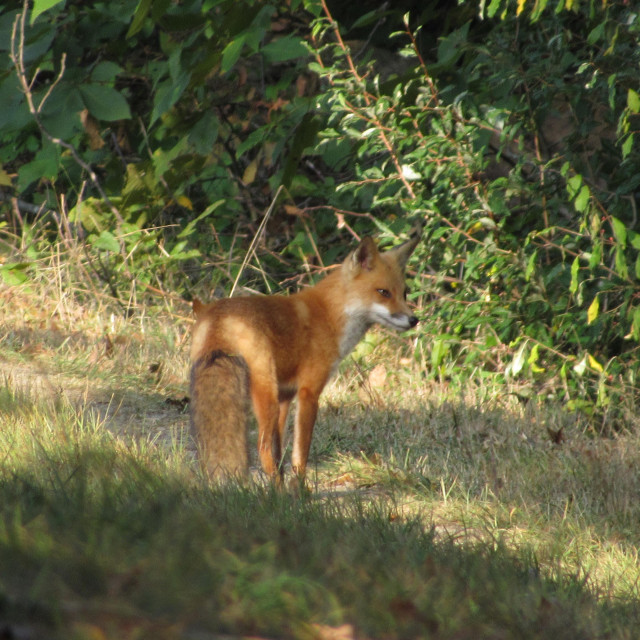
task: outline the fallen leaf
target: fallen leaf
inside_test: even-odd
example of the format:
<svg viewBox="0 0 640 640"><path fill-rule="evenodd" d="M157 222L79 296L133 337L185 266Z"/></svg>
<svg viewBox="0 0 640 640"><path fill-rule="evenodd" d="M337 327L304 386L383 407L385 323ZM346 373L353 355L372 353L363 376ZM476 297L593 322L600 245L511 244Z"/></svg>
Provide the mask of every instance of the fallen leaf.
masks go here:
<svg viewBox="0 0 640 640"><path fill-rule="evenodd" d="M384 387L386 383L387 373L386 367L382 364L377 364L369 374L368 379L369 384L373 388L380 388Z"/></svg>

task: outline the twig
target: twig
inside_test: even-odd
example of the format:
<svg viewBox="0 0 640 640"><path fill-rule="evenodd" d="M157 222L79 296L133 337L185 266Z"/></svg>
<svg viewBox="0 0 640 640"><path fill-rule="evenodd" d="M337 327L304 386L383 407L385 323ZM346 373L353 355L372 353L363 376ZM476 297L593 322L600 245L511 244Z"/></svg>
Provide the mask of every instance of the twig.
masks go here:
<svg viewBox="0 0 640 640"><path fill-rule="evenodd" d="M30 203L15 197L0 190L0 201L9 201L20 211L31 214L38 215L49 212L53 213L55 212L45 204L37 205Z"/></svg>
<svg viewBox="0 0 640 640"><path fill-rule="evenodd" d="M268 209L263 218L255 235L245 256L240 269L236 277L229 295L229 297L232 297L236 288L238 282L248 262L255 251L256 246L262 234L268 220L275 206L277 200L284 187L280 185Z"/></svg>

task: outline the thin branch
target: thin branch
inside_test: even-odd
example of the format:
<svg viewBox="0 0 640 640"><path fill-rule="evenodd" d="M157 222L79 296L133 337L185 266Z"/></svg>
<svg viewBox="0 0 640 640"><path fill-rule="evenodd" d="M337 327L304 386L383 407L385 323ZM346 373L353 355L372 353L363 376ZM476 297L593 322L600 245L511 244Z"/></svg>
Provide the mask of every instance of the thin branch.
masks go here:
<svg viewBox="0 0 640 640"><path fill-rule="evenodd" d="M255 235L245 256L240 269L234 281L229 297L232 297L238 282L245 268L247 263L251 258L255 250L255 248L262 234L268 220L275 206L277 200L284 187L280 185L268 209L263 218Z"/></svg>
<svg viewBox="0 0 640 640"><path fill-rule="evenodd" d="M383 144L386 148L396 169L399 177L412 200L416 198L415 193L410 183L405 177L403 172L401 163L393 146L389 140L385 132L385 128L379 118L376 117L370 120L374 126L378 129L378 133ZM326 0L321 0L323 9L328 19L331 23L337 41L344 54L349 67L349 72L360 84L364 84L364 80L357 70L352 57L340 34L337 24L334 20L327 4ZM363 96L366 106L370 107L372 103L371 96L363 86ZM352 105L347 102L347 105L354 115L363 118L357 106ZM318 61L322 64L321 60Z"/></svg>

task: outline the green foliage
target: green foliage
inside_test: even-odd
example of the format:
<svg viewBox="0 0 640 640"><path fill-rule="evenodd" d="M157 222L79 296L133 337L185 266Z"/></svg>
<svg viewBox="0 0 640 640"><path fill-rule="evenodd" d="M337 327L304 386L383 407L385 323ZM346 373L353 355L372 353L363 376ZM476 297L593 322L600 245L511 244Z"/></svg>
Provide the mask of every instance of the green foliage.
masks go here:
<svg viewBox="0 0 640 640"><path fill-rule="evenodd" d="M418 332L417 355L429 376L462 384L471 376L495 378L514 387L523 398L538 393L561 399L570 410L579 409L604 428L614 425L624 396L632 405L637 398L637 354L640 337L640 235L637 231L640 94L637 86L640 22L632 7L624 3L494 1L477 5L471 0L443 13L436 2L402 4L407 8L345 7L330 3L341 16L334 20L326 4L315 0L267 4L253 0L191 0L187 2L92 3L39 0L26 17L21 45L21 3L5 3L0 14L0 96L0 187L37 210L41 205L74 240L88 247L95 273L113 295L128 299L131 286L189 290L236 280L241 259L277 191L286 189L270 218L256 274L244 277L271 291L275 281L300 270L287 260L331 263L343 257L350 236L376 231L386 245L407 234L416 221L424 224L424 242L414 266L414 299L426 312ZM16 282L27 273L24 255L9 255L1 275ZM388 50L373 49L369 41L384 42ZM347 40L352 33L365 34L366 41Z"/></svg>
<svg viewBox="0 0 640 640"><path fill-rule="evenodd" d="M255 220L255 208L265 197L255 174L260 166L274 173L286 166L290 181L295 166L285 142L309 111L306 100L297 98L295 87L296 61L307 57L307 49L295 31L274 36L273 23L291 24L298 1L288 9L253 1L189 2L178 6L168 2L125 3L114 0L105 3L37 2L23 23L21 2L4 3L0 15L0 118L1 166L4 186L12 186L24 200L54 211L80 225L79 239L100 251L98 271L114 293L126 293L131 278L144 283L180 273L177 266L207 253L226 254L234 245L236 232ZM212 202L226 203L216 212L214 234L204 218ZM260 71L270 69L269 83L262 96L255 95L255 88L264 78ZM291 147L299 156L301 134L296 134ZM33 105L32 110L20 82L21 72ZM19 35L24 27L23 47Z"/></svg>
<svg viewBox="0 0 640 640"><path fill-rule="evenodd" d="M423 264L418 268L413 288L427 291L418 305L428 309L421 326L427 369L436 378L459 380L478 370L516 385L525 397L536 391L565 400L568 409L580 409L608 426L619 415L617 398L635 399L640 311L637 300L640 256L636 231L637 215L638 154L629 140L636 105L632 90L637 75L624 60L638 60L640 25L629 7L573 8L573 13L541 12L538 4L531 18L515 18L505 8L501 21L490 24L490 36L478 41L479 26L467 23L442 37L430 63L408 27L395 36L408 45L400 54L408 62L403 76L382 81L375 64L367 68L354 66L355 54L338 39L332 22L321 20L315 30L324 43L313 69L327 79L328 89L318 104L328 115L313 154L344 175L330 202L337 207L372 211L383 235L393 236L407 229L415 217L424 220ZM491 16L500 4L492 3Z"/></svg>

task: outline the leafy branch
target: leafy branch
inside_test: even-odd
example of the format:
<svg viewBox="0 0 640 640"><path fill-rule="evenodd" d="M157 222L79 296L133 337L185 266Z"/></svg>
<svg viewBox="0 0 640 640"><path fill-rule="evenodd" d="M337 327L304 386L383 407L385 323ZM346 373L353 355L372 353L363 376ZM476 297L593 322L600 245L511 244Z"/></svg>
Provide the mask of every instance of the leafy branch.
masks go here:
<svg viewBox="0 0 640 640"><path fill-rule="evenodd" d="M39 73L39 69L35 70L32 80L28 81L28 76L24 61L25 33L25 25L29 9L29 0L24 0L22 12L17 15L12 28L10 55L18 81L27 101L28 108L39 130L50 142L67 150L75 161L89 176L100 196L116 219L118 226L118 231L121 231L124 220L120 212L105 192L95 172L89 164L84 161L74 146L68 142L51 134L42 122L41 114L44 106L63 77L66 69L66 53L61 54L60 69L55 79L51 84L37 106L33 92L33 84ZM129 278L133 277L127 267L127 254L123 239L119 232L118 241L123 261L124 274Z"/></svg>

